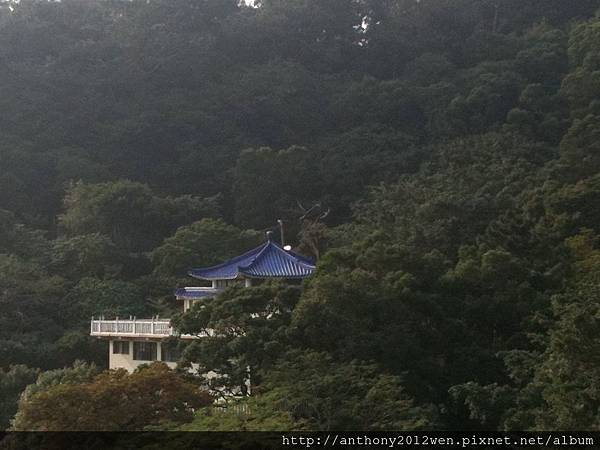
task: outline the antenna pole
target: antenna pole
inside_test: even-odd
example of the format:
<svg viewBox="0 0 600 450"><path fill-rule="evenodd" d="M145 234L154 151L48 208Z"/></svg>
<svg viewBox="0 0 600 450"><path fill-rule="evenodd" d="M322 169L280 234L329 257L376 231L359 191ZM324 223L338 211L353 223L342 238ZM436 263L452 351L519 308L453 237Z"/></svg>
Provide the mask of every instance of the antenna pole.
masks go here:
<svg viewBox="0 0 600 450"><path fill-rule="evenodd" d="M284 239L284 232L283 221L280 219L278 219L277 222L279 224L281 241L281 244L282 248L285 244Z"/></svg>

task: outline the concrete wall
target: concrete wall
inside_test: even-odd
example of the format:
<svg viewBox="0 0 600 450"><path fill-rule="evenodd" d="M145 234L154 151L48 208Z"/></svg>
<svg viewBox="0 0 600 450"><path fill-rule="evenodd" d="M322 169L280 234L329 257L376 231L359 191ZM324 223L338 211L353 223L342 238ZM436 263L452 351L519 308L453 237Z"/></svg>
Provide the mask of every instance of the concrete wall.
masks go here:
<svg viewBox="0 0 600 450"><path fill-rule="evenodd" d="M132 373L138 366L145 364L149 364L153 361L141 361L133 359L133 340L129 340L129 354L113 354L113 340L110 340L109 347L109 369L114 369L123 368ZM161 361L161 345L160 341L151 341L157 343L157 361ZM169 367L174 369L176 366L176 362L165 362Z"/></svg>
<svg viewBox="0 0 600 450"><path fill-rule="evenodd" d="M109 369L117 369L122 368L131 373L140 365L153 363L150 361L141 361L133 359L133 344L134 340L128 340L129 344L129 354L113 354L113 344L114 340L109 340ZM161 342L153 340L151 341L157 343L157 361L160 361L161 357ZM217 373L210 371L201 375L202 376L209 380L217 376ZM199 366L198 364L192 364L190 371L192 373L198 374ZM177 364L176 362L164 362L172 369L176 368ZM249 393L251 388L249 379L246 383Z"/></svg>

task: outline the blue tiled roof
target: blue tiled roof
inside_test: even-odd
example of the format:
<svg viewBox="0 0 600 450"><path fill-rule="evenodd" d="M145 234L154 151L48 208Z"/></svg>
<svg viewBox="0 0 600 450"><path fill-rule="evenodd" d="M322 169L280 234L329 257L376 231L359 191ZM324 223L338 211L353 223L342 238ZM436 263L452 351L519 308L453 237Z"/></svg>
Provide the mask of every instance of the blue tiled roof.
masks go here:
<svg viewBox="0 0 600 450"><path fill-rule="evenodd" d="M176 298L181 299L197 299L207 297L212 297L218 294L220 290L214 289L208 289L180 288L175 290L175 294Z"/></svg>
<svg viewBox="0 0 600 450"><path fill-rule="evenodd" d="M290 251L286 251L272 241L268 241L260 246L228 261L213 267L193 269L188 273L193 277L206 280L233 279L241 275L253 278L303 278L312 274L316 267L312 260Z"/></svg>

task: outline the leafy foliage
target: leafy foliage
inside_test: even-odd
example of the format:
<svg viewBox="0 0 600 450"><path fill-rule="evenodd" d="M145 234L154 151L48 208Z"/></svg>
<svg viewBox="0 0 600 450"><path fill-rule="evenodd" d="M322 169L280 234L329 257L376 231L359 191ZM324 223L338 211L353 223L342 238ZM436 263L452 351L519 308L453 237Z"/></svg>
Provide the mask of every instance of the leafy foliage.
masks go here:
<svg viewBox="0 0 600 450"><path fill-rule="evenodd" d="M155 267L154 274L166 277L179 277L192 267L206 267L218 264L234 255L240 254L257 245L263 237L259 234L250 230L242 230L219 219L203 219L188 225L179 228L174 235L164 240L162 244L153 251L151 257Z"/></svg>
<svg viewBox="0 0 600 450"><path fill-rule="evenodd" d="M20 402L13 429L18 430L35 430L39 431L54 430L89 431L93 430L104 431L139 430L147 426L156 425L163 423L182 423L191 419L193 409L209 404L211 400L210 396L171 371L165 364L155 363L130 375L124 370L102 373L89 382L76 384L68 383L58 383L44 390L31 394Z"/></svg>
<svg viewBox="0 0 600 450"><path fill-rule="evenodd" d="M285 349L286 339L285 332L290 320L292 309L298 301L300 292L297 286L282 286L276 283L249 288L238 286L229 288L218 297L220 301L206 300L196 301L192 309L187 313L174 318L173 323L182 333L200 336L207 332L212 336L193 341L187 346L184 353L184 362L194 362L200 365L200 373L211 369L221 376L211 379L212 386L225 386L228 392L246 393L250 367L270 367ZM260 372L252 374L253 383L260 382Z"/></svg>
<svg viewBox="0 0 600 450"><path fill-rule="evenodd" d="M176 376L157 367L135 375L105 374L93 381L94 369L77 366L73 384L60 382L62 368L83 357L104 367L106 348L86 335L89 315L163 315L175 308L172 291L190 267L212 265L257 245L263 232L283 219L286 242L319 258L317 273L302 286L265 283L246 290L234 285L215 300L201 300L187 313L173 319L180 332L217 331L185 348L181 367L194 363L217 374L206 386L248 395L246 413L201 408L189 429L461 428L484 429L598 429L597 292L598 255L600 35L597 0L384 0L263 0L252 7L233 1L141 0L60 1L24 0L0 5L2 139L0 155L0 377L6 380L4 422L14 409L21 371L25 380L39 367L57 382L23 399L23 429L175 427L193 417L188 409L175 416L169 408L183 400L175 389L161 416L179 422L171 426L143 413L137 420L115 405L110 424L92 399L111 401L118 387L158 386ZM38 415L52 401L59 402L83 422ZM177 380L174 386L189 394L192 388ZM150 400L142 395L135 407L147 407Z"/></svg>
<svg viewBox="0 0 600 450"><path fill-rule="evenodd" d="M8 428L11 420L16 412L16 405L21 392L30 384L34 382L38 375L38 371L23 365L12 365L5 371L0 368L0 428L4 430Z"/></svg>
<svg viewBox="0 0 600 450"><path fill-rule="evenodd" d="M285 411L274 409L274 404L270 399L259 396L255 396L238 402L231 402L226 405L206 407L197 412L192 423L177 428L186 431L265 431L299 429L299 422L292 419L291 414Z"/></svg>
<svg viewBox="0 0 600 450"><path fill-rule="evenodd" d="M66 212L60 218L61 227L70 235L94 232L109 236L113 242L127 250L134 251L148 250L157 245L162 237L171 233L180 225L206 215L214 215L215 211L212 204L190 196L186 196L172 199L166 199L154 196L149 187L138 183L120 181L93 185L76 184L67 193L65 199Z"/></svg>
<svg viewBox="0 0 600 450"><path fill-rule="evenodd" d="M400 378L380 373L377 366L362 364L356 361L337 363L327 354L310 352L300 353L294 352L286 355L285 360L273 368L265 377L265 387L268 391L267 397L279 408L290 413L298 423L305 423L308 429L327 430L404 430L427 429L434 425L436 415L433 406L415 408L412 401L405 393Z"/></svg>

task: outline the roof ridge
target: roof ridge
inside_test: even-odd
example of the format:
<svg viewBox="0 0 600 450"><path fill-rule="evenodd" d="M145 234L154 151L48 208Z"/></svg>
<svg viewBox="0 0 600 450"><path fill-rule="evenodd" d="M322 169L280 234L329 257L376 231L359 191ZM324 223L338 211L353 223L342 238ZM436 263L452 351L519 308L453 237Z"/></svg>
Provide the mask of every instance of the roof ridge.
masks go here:
<svg viewBox="0 0 600 450"><path fill-rule="evenodd" d="M187 272L189 276L196 277L193 273L195 271L206 271L213 270L228 266L236 262L244 259L250 257L254 253L258 253L262 252L269 242L260 245L242 254L235 257L229 259L222 263L212 266L200 268L192 269Z"/></svg>
<svg viewBox="0 0 600 450"><path fill-rule="evenodd" d="M230 259L218 265L205 268L192 269L188 273L193 277L206 280L234 279L241 275L255 277L302 278L309 275L317 268L314 261L297 253L287 250L272 240L270 240L239 256Z"/></svg>
<svg viewBox="0 0 600 450"><path fill-rule="evenodd" d="M273 242L269 240L266 244L261 251L257 253L250 263L244 266L238 266L238 269L243 270L241 271L249 269L263 256L266 251L270 246L275 246L273 247L278 248L278 246L273 243Z"/></svg>
<svg viewBox="0 0 600 450"><path fill-rule="evenodd" d="M282 253L287 256L291 256L297 262L301 264L306 265L312 267L316 267L313 263L308 261L308 258L306 258L294 252L286 250L283 248L277 245L274 246Z"/></svg>

